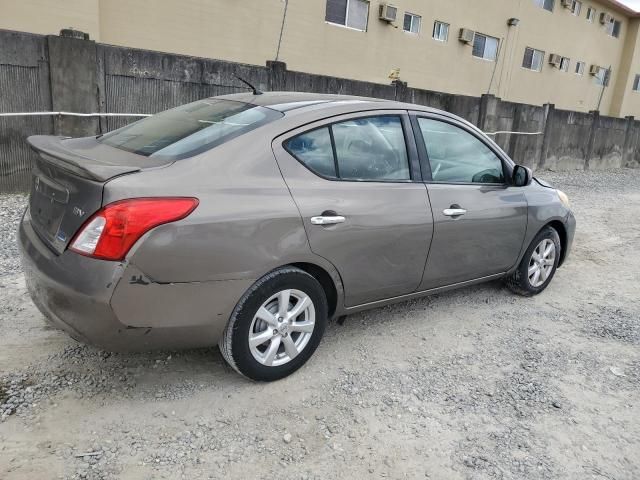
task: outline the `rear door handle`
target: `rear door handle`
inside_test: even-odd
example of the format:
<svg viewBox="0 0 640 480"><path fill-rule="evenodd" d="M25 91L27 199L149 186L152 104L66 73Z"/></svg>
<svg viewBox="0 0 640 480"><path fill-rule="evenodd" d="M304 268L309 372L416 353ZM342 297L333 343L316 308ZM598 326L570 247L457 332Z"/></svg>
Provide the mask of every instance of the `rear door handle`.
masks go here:
<svg viewBox="0 0 640 480"><path fill-rule="evenodd" d="M344 223L346 219L344 216L334 215L336 216L320 216L310 217L311 224L316 225L330 225L335 224Z"/></svg>
<svg viewBox="0 0 640 480"><path fill-rule="evenodd" d="M467 210L460 208L449 208L443 210L443 214L446 216L452 217L464 215L467 211Z"/></svg>

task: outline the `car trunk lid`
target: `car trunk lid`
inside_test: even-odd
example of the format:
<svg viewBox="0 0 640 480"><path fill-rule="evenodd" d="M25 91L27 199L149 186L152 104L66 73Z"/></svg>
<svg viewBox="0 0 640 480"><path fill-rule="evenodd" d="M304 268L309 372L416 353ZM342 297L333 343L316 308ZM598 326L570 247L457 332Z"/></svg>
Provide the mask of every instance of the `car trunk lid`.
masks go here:
<svg viewBox="0 0 640 480"><path fill-rule="evenodd" d="M122 151L100 143L95 137L72 139L50 136L33 136L28 138L29 145L39 154L33 169L29 209L34 230L52 250L60 254L64 251L73 236L86 220L102 206L103 187L108 180L118 176L135 173L143 169L163 166L169 162Z"/></svg>

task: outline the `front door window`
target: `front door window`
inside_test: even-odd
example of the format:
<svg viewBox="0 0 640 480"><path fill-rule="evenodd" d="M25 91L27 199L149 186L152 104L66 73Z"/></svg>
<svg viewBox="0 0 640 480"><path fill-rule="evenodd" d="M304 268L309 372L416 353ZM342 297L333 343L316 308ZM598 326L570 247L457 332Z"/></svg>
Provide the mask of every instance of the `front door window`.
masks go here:
<svg viewBox="0 0 640 480"><path fill-rule="evenodd" d="M418 122L425 143L433 181L444 183L468 183L503 184L505 180L501 161L491 149L472 134L451 124L437 120L419 117Z"/></svg>

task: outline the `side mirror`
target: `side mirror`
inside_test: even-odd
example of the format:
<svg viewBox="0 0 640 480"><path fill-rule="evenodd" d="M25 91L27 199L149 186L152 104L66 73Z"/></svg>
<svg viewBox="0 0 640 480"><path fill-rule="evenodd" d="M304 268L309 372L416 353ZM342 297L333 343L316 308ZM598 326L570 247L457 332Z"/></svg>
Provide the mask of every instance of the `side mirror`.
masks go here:
<svg viewBox="0 0 640 480"><path fill-rule="evenodd" d="M515 165L512 176L512 183L514 186L521 187L530 185L532 181L533 175L532 171L530 168L520 165Z"/></svg>

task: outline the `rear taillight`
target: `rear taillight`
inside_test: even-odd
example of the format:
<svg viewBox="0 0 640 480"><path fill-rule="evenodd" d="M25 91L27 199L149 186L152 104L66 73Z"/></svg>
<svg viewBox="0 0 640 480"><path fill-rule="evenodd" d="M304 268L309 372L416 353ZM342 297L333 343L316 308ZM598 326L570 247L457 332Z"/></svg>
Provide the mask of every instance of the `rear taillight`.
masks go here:
<svg viewBox="0 0 640 480"><path fill-rule="evenodd" d="M68 249L83 255L108 260L122 260L139 238L154 227L182 219L189 215L197 206L199 202L196 198L173 197L175 198L137 198L118 201L107 205L94 214L83 226L75 236Z"/></svg>

